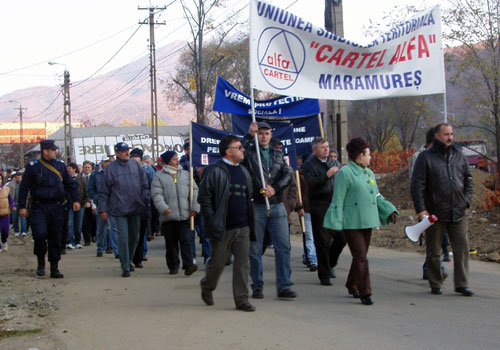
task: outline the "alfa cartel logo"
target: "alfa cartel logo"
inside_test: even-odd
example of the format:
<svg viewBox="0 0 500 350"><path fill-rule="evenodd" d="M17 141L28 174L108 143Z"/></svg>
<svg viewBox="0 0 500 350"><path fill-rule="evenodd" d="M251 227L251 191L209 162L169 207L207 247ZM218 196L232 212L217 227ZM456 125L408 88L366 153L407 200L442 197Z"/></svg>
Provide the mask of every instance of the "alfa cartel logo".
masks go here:
<svg viewBox="0 0 500 350"><path fill-rule="evenodd" d="M283 29L274 27L269 27L262 32L259 39L257 52L259 65L261 73L266 81L275 88L282 90L290 87L294 84L303 68L305 61L305 47L297 35Z"/></svg>

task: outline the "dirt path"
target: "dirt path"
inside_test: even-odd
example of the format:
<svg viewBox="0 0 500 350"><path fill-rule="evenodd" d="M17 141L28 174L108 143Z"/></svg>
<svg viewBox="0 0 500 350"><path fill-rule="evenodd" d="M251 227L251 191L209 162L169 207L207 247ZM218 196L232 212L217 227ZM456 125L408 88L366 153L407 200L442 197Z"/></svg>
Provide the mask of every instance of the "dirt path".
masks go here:
<svg viewBox="0 0 500 350"><path fill-rule="evenodd" d="M429 295L427 282L420 280L422 254L372 248L369 255L375 305L371 307L362 306L358 301L348 297L344 286L350 261L348 249L343 253L333 287L320 286L316 274L305 269L301 262L301 249L299 236L293 235L292 276L299 298L294 301L282 301L275 298L273 250L267 251L264 259L265 299L253 301L257 308L256 313L246 313L234 310L231 288L231 267L227 268L214 295L216 304L211 307L205 306L200 298L199 283L204 271L197 272L192 276L169 276L165 265L163 240L152 240L145 268L132 273L132 278L121 278L118 261L110 255L99 258L95 257L95 247L68 252L61 265L65 280L33 279L34 258L29 247L12 245L8 253L0 255L0 261L9 263L14 270L1 274L2 318L6 309L6 296L9 291L24 294L18 299L18 316L4 322L9 327L16 327L16 321L33 320L31 327L43 327L42 333L0 340L0 349L235 349L363 349L367 348L388 349L497 349L500 342L498 330L498 312L500 305L500 265L473 261L471 265L471 285L478 294L472 298L464 298L453 293L451 280L446 281L443 296ZM38 296L38 305L42 305L43 297L47 301L46 316L37 316L38 309L30 310L28 299ZM23 266L17 272L13 266L19 264ZM446 266L450 273L453 267L449 262Z"/></svg>

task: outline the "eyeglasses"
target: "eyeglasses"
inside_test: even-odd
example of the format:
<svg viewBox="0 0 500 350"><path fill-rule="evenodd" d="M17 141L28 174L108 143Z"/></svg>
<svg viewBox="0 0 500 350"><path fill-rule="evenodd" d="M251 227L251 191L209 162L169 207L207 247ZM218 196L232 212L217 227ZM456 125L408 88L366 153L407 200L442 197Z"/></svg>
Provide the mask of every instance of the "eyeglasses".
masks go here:
<svg viewBox="0 0 500 350"><path fill-rule="evenodd" d="M240 145L236 146L232 146L227 148L234 148L240 150L245 147L241 146L243 145Z"/></svg>

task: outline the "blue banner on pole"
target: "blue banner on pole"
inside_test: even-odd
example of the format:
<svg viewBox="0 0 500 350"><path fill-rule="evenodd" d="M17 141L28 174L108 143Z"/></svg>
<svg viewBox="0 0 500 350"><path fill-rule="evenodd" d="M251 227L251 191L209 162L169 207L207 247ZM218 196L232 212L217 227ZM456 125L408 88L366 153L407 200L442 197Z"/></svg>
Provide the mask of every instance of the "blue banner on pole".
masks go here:
<svg viewBox="0 0 500 350"><path fill-rule="evenodd" d="M272 119L257 117L256 122L265 121L271 125L273 134L275 137L279 129L284 126L293 125L295 137L296 151L297 156L312 153L311 144L315 137L321 136L319 121L317 117L302 117L290 119L291 118L283 119ZM234 134L240 135L244 135L248 133L248 129L253 119L245 115L233 115L232 118L233 130Z"/></svg>
<svg viewBox="0 0 500 350"><path fill-rule="evenodd" d="M216 162L221 158L219 152L219 142L222 137L231 133L224 131L215 129L198 123L192 122L192 138L191 142L192 152L192 164L195 168L199 167L203 167Z"/></svg>
<svg viewBox="0 0 500 350"><path fill-rule="evenodd" d="M295 117L312 115L320 113L319 101L316 99L311 99L296 97L283 96L281 97L259 101L255 100L255 112L256 116L276 117ZM218 77L214 104L212 109L217 112L246 115L252 115L251 106L251 99L245 94L236 89L232 85L222 78Z"/></svg>
<svg viewBox="0 0 500 350"><path fill-rule="evenodd" d="M291 166L294 170L298 170L297 157L295 138L294 128L292 125L284 126L283 125L273 131L273 136L278 137L281 141L282 145L282 149L283 155L287 164Z"/></svg>

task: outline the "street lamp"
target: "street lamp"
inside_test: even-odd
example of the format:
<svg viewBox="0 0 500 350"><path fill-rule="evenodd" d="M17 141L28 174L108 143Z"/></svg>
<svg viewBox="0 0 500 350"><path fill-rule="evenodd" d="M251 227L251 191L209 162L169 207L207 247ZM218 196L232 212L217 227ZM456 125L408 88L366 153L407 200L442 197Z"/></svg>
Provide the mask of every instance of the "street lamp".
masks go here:
<svg viewBox="0 0 500 350"><path fill-rule="evenodd" d="M71 162L73 155L72 129L71 116L70 90L70 74L65 64L51 61L48 62L49 65L60 65L64 66L64 82L63 86L64 100L64 157L66 162ZM68 146L68 141L69 143L69 149Z"/></svg>

